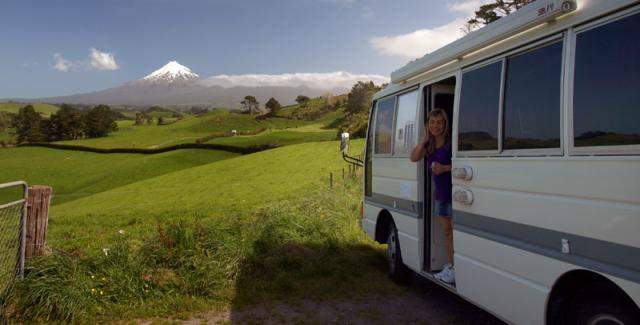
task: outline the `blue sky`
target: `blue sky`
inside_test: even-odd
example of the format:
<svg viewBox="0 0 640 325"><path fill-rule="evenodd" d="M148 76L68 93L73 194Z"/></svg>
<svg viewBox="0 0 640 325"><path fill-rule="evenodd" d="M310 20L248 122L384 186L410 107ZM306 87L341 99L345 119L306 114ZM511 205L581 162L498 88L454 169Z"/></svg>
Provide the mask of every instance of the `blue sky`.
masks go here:
<svg viewBox="0 0 640 325"><path fill-rule="evenodd" d="M53 96L100 90L143 77L171 60L176 60L201 76L253 74L314 73L345 71L352 73L388 75L412 58L417 57L459 36L458 27L482 0L276 0L272 1L210 0L145 0L59 1L3 0L0 4L0 72L0 98Z"/></svg>

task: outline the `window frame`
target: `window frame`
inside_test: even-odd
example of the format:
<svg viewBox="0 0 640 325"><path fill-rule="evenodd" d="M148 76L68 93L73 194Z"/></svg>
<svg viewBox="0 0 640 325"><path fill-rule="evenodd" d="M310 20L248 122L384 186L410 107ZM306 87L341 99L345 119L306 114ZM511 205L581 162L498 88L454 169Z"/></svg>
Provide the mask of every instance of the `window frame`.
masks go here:
<svg viewBox="0 0 640 325"><path fill-rule="evenodd" d="M420 141L418 129L419 125L418 116L418 112L421 99L421 95L419 92L419 87L415 86L410 88L405 89L393 95L396 97L394 112L393 138L392 147L392 156L395 158L409 158L411 155L411 150L405 154L398 154L395 152L396 146L395 147L396 142L395 138L397 135L397 116L399 112L399 97L413 92L417 92L417 97L415 109L415 114L416 132L417 140L416 145Z"/></svg>
<svg viewBox="0 0 640 325"><path fill-rule="evenodd" d="M393 151L395 144L395 128L397 105L397 94L393 94L377 99L376 101L375 114L373 118L373 150L372 150L374 158L386 158L393 157ZM394 103L392 115L391 140L391 147L390 153L383 153L385 154L376 153L376 150L378 143L376 134L377 130L377 115L379 111L379 106L381 102L392 98L394 99Z"/></svg>
<svg viewBox="0 0 640 325"><path fill-rule="evenodd" d="M587 23L578 26L569 30L569 35L571 46L571 52L567 62L569 73L568 77L567 120L567 128L568 154L571 156L602 156L613 155L617 156L632 155L640 155L640 144L626 145L594 146L576 147L574 137L574 98L575 64L577 41L578 34L591 30L640 13L640 6L634 6L634 7L614 13Z"/></svg>
<svg viewBox="0 0 640 325"><path fill-rule="evenodd" d="M563 34L559 34L536 43L532 47L511 53L505 56L505 69L507 66L506 60L511 57L514 57L532 52L541 48L552 45L559 42L562 46L560 58L560 78L558 82L559 98L559 109L557 113L559 117L559 132L558 136L560 141L558 148L539 148L517 149L509 149L503 150L504 133L505 129L504 112L504 100L506 93L504 88L502 89L501 122L502 129L500 142L501 156L563 156L564 150L563 150L565 141L564 138L564 97L565 93L564 89L565 77L564 65L567 52L567 43ZM504 71L503 87L505 85L508 71Z"/></svg>
<svg viewBox="0 0 640 325"><path fill-rule="evenodd" d="M457 90L458 92L455 96L459 98L455 106L455 110L458 114L456 121L456 141L455 146L457 154L457 157L476 157L495 156L500 154L501 144L501 123L502 119L501 117L503 96L502 95L504 84L504 71L505 63L503 57L495 57L479 63L462 69L460 76L460 86ZM459 111L460 110L461 94L465 73L472 71L494 64L500 62L501 66L500 92L498 104L498 135L497 133L498 147L496 150L461 150L458 148L459 142L459 120L461 115Z"/></svg>
<svg viewBox="0 0 640 325"><path fill-rule="evenodd" d="M522 46L511 49L479 63L461 69L460 76L460 88L456 90L456 98L457 100L454 111L457 115L456 124L454 153L456 158L479 157L531 157L560 156L564 156L565 138L564 114L565 110L565 83L566 79L565 72L565 65L568 48L567 35L566 30L561 32L545 37ZM515 149L503 150L504 132L504 107L506 76L507 58L527 53L557 42L561 42L563 47L561 57L561 77L558 86L560 91L559 122L559 132L560 144L559 148L547 148ZM501 62L502 66L500 86L498 117L498 150L480 150L476 151L464 150L459 150L458 145L458 127L460 115L459 109L464 73L478 69L497 62Z"/></svg>

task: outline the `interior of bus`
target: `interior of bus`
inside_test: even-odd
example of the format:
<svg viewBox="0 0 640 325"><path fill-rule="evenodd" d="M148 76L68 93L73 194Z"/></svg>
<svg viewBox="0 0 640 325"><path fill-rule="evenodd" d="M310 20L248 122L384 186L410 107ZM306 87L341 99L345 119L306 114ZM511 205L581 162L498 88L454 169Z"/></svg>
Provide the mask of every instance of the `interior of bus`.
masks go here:
<svg viewBox="0 0 640 325"><path fill-rule="evenodd" d="M447 264L446 238L440 222L435 214L435 186L432 180L431 170L427 164L426 158L423 166L425 202L424 217L424 256L423 267L425 272L434 273L442 269L443 265ZM450 77L423 88L423 116L425 116L425 124L427 115L432 109L440 108L446 112L449 122L449 135L447 141L451 142L454 102L454 98L456 82L456 77Z"/></svg>

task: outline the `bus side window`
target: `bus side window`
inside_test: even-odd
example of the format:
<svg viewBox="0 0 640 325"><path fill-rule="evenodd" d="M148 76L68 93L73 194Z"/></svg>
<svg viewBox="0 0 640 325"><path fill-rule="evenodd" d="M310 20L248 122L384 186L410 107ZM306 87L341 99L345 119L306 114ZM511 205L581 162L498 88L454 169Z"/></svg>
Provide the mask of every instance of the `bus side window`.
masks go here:
<svg viewBox="0 0 640 325"><path fill-rule="evenodd" d="M379 101L376 109L374 137L375 138L374 151L375 154L380 154L387 155L392 153L393 133L393 124L395 107L396 97L395 96Z"/></svg>
<svg viewBox="0 0 640 325"><path fill-rule="evenodd" d="M640 12L576 34L576 42L573 105L573 134L575 147L633 145L640 144L640 62L640 44L637 40L640 35Z"/></svg>
<svg viewBox="0 0 640 325"><path fill-rule="evenodd" d="M458 151L491 150L498 150L498 134L500 89L502 69L502 61L493 63L470 71L465 72L462 77L462 86L459 111L458 140Z"/></svg>

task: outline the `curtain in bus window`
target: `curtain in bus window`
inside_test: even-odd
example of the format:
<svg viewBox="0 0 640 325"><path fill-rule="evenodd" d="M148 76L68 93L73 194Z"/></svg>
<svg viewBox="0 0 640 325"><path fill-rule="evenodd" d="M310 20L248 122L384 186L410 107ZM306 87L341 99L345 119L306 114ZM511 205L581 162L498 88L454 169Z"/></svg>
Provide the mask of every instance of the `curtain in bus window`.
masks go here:
<svg viewBox="0 0 640 325"><path fill-rule="evenodd" d="M562 53L562 41L507 58L504 107L504 138L503 149L560 148L560 100Z"/></svg>
<svg viewBox="0 0 640 325"><path fill-rule="evenodd" d="M481 150L498 150L498 123L501 75L502 71L502 62L497 62L471 71L465 72L462 77L462 84L459 113L458 138L458 150L462 151Z"/></svg>
<svg viewBox="0 0 640 325"><path fill-rule="evenodd" d="M417 90L398 96L398 110L396 118L396 122L394 148L394 155L405 155L409 154L417 142L417 129L416 120L418 101L418 92Z"/></svg>
<svg viewBox="0 0 640 325"><path fill-rule="evenodd" d="M392 138L393 124L395 105L395 96L390 98L379 101L376 111L375 130L375 147L374 154L391 154L392 150Z"/></svg>
<svg viewBox="0 0 640 325"><path fill-rule="evenodd" d="M575 147L623 145L640 144L640 41L640 13L632 15L577 34L575 63L573 113L574 143Z"/></svg>

